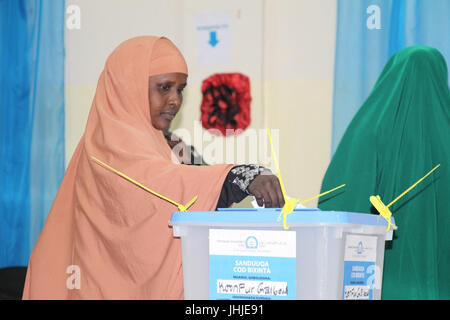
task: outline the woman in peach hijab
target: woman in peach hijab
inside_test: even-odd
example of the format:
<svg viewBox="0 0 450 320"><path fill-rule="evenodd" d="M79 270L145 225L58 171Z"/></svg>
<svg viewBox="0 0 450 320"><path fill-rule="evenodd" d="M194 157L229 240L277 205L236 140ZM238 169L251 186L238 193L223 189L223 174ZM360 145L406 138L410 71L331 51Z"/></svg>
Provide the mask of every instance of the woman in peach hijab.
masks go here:
<svg viewBox="0 0 450 320"><path fill-rule="evenodd" d="M219 206L228 206L250 194L255 195L261 205L263 201L267 207L280 207L284 204L277 177L269 173L261 174L265 169L257 165L239 166L228 165L196 166L180 164L173 154L163 134L180 108L188 73L185 61L178 49L166 38L143 36L124 41L111 53L100 77L84 134L79 143L69 165L43 229L30 258L23 295L23 299L183 299L181 251L179 239L173 237L168 222L172 212L177 211L175 206L147 192L93 161L91 157L95 157L153 190L184 205L198 194L198 198L189 210L214 210Z"/></svg>

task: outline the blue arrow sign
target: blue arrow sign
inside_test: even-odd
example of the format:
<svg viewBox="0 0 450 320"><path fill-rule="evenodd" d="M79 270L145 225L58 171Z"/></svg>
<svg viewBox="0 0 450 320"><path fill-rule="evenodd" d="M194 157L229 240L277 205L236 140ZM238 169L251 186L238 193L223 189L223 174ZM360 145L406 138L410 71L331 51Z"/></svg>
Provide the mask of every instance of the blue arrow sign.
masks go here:
<svg viewBox="0 0 450 320"><path fill-rule="evenodd" d="M217 36L216 31L211 31L210 34L210 38L209 42L212 47L215 47L219 41L217 40Z"/></svg>

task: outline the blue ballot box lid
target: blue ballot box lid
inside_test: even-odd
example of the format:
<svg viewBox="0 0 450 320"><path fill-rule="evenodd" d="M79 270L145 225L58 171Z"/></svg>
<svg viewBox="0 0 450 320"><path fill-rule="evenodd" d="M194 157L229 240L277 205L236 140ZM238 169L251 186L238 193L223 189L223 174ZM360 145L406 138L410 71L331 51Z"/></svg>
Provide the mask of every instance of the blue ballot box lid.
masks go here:
<svg viewBox="0 0 450 320"><path fill-rule="evenodd" d="M281 212L281 208L219 208L218 211L195 211L173 212L169 225L184 224L210 224L223 223L228 224L232 223L241 224L280 224L278 218ZM387 221L379 215L360 213L333 211L322 211L318 209L313 209L303 208L301 209L295 209L292 213L287 216L287 222L291 224L293 223L308 224L314 223L321 224L356 224L388 227ZM392 224L396 223L392 216Z"/></svg>

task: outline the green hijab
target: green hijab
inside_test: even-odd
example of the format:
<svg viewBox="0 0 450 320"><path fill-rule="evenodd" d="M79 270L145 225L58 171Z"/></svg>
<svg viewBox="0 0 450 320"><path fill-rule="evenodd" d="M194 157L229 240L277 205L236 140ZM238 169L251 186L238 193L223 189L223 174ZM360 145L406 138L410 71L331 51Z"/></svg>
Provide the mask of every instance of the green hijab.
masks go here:
<svg viewBox="0 0 450 320"><path fill-rule="evenodd" d="M318 205L320 209L367 213L376 213L369 202L370 195L379 195L386 205L438 164L442 165L411 191L390 207L398 227L394 234L394 240L388 244L385 253L382 290L382 299L450 299L450 97L446 61L437 49L424 46L411 46L392 56L383 70L372 91L348 127L334 155L323 180L322 192L342 184L347 184L341 191L323 198Z"/></svg>

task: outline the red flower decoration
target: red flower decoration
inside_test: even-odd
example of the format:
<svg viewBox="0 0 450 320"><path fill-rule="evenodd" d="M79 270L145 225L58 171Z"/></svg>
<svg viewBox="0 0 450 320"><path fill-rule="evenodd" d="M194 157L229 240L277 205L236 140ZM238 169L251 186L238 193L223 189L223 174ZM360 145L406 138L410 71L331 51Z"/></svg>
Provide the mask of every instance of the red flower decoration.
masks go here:
<svg viewBox="0 0 450 320"><path fill-rule="evenodd" d="M250 82L248 77L239 73L226 73L224 74L214 74L203 81L202 88L203 97L201 107L201 118L202 126L206 129L213 129L218 129L222 135L237 134L246 129L250 123L250 104L251 100L250 89ZM215 134L215 130L211 132Z"/></svg>

